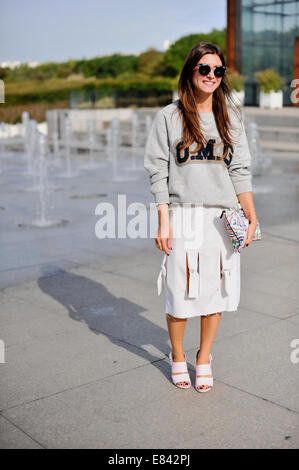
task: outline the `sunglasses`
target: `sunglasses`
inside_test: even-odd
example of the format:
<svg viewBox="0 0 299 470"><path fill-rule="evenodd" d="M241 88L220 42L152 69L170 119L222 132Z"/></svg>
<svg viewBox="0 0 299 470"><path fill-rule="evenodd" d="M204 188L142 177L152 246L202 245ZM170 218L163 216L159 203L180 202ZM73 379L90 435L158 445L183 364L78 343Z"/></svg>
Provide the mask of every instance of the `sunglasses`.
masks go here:
<svg viewBox="0 0 299 470"><path fill-rule="evenodd" d="M202 76L206 76L210 73L211 69L210 65L201 63L195 67ZM227 67L222 65L223 66L215 66L214 69L214 75L219 78L224 76L226 71Z"/></svg>

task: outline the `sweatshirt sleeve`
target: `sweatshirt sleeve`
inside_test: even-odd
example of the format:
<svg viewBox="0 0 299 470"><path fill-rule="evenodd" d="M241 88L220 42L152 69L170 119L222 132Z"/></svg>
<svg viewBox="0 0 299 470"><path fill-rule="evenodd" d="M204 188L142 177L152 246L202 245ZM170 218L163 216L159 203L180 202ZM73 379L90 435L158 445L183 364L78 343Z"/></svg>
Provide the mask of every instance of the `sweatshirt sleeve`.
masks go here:
<svg viewBox="0 0 299 470"><path fill-rule="evenodd" d="M236 195L246 192L252 191L251 171L250 169L251 161L251 157L244 125L243 120L241 122L241 129L239 133L239 138L237 143L233 145L234 149L233 156L230 164L228 167L228 171L234 187Z"/></svg>
<svg viewBox="0 0 299 470"><path fill-rule="evenodd" d="M157 205L167 203L169 203L169 191L168 187L169 165L170 151L165 117L162 110L159 110L155 117L146 142L144 158L144 167L149 172L151 193L153 194Z"/></svg>

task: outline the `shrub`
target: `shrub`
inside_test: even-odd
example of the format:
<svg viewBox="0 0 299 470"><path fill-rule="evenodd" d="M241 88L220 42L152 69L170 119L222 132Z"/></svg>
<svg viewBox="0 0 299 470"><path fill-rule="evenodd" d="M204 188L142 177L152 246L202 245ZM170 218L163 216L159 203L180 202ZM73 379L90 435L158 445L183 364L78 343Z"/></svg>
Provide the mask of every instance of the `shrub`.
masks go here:
<svg viewBox="0 0 299 470"><path fill-rule="evenodd" d="M236 70L232 69L233 70L228 69L227 77L230 84L232 88L233 89L238 92L242 90L244 90L246 77L242 75Z"/></svg>
<svg viewBox="0 0 299 470"><path fill-rule="evenodd" d="M160 75L163 73L162 63L164 54L161 52L153 48L149 48L149 49L142 53L138 55L138 60L137 73L142 73L147 76L151 76Z"/></svg>
<svg viewBox="0 0 299 470"><path fill-rule="evenodd" d="M271 93L269 92L274 91L276 92L280 90L286 85L286 81L272 68L269 68L264 70L255 72L255 76L258 82L259 88L262 91L266 93Z"/></svg>
<svg viewBox="0 0 299 470"><path fill-rule="evenodd" d="M31 119L35 119L39 122L42 122L46 120L46 111L50 109L63 109L68 108L68 101L60 101L52 104L38 103L29 104L25 105L9 106L5 105L0 107L0 122L4 122L12 124L20 123L23 111L28 111Z"/></svg>

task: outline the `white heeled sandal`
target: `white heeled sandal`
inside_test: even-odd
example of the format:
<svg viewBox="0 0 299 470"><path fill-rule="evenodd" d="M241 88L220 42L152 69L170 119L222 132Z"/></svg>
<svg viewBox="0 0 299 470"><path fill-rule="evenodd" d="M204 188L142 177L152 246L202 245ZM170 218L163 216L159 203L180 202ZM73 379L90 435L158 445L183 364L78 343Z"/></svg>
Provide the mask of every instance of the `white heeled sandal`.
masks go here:
<svg viewBox="0 0 299 470"><path fill-rule="evenodd" d="M210 362L209 364L202 364L196 365L196 376L195 387L198 392L203 393L209 391L213 386L213 379L211 367L212 357L211 353L209 356ZM206 386L210 388L207 388L199 389L200 386ZM196 362L198 355L199 351L198 349L196 356ZM211 375L211 378L206 376Z"/></svg>
<svg viewBox="0 0 299 470"><path fill-rule="evenodd" d="M178 362L173 362L172 354L172 350L168 355L171 366L171 371L172 381L175 386L179 388L185 389L189 389L191 386L191 382L188 370L186 361ZM179 385L179 382L188 382L188 385Z"/></svg>

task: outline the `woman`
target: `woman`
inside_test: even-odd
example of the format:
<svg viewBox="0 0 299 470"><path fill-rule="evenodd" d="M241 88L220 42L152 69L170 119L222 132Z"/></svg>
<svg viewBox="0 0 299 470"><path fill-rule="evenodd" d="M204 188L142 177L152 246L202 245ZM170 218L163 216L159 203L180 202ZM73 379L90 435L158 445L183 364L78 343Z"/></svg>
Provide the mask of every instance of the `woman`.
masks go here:
<svg viewBox="0 0 299 470"><path fill-rule="evenodd" d="M183 339L187 318L201 316L200 347L196 355L196 390L204 393L213 387L210 352L223 311L236 311L239 303L240 293L240 253L235 252L224 225L223 210L228 207L242 207L250 222L245 247L251 244L257 224L257 220L252 193L250 166L251 158L240 108L234 104L227 79L225 62L221 49L217 45L204 41L195 45L190 51L181 70L178 87L178 100L158 111L147 140L143 164L150 174L151 191L158 207L159 227L155 241L158 248L164 252L158 283L159 295L164 278L164 304L172 350L169 355L173 383L180 388L188 389L191 385L183 347ZM186 219L195 229L191 237L180 229L186 227ZM178 236L172 235L179 227Z"/></svg>

